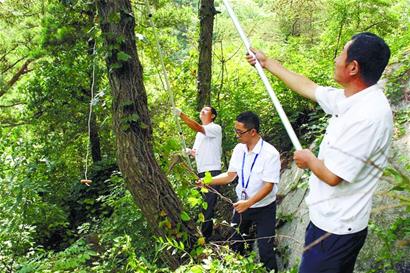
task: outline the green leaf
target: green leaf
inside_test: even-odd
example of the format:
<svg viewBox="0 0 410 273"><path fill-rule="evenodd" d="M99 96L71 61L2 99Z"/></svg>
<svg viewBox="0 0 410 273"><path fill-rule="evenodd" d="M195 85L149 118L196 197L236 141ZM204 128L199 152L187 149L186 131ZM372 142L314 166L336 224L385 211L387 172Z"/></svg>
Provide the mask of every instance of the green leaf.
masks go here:
<svg viewBox="0 0 410 273"><path fill-rule="evenodd" d="M128 121L132 121L137 122L139 121L139 117L137 113L132 113L134 114L129 115L127 118Z"/></svg>
<svg viewBox="0 0 410 273"><path fill-rule="evenodd" d="M126 53L122 51L121 51L117 53L117 58L118 60L123 62L127 61L132 57Z"/></svg>
<svg viewBox="0 0 410 273"><path fill-rule="evenodd" d="M111 23L118 24L120 21L121 20L121 16L120 12L113 12L109 15L108 20Z"/></svg>
<svg viewBox="0 0 410 273"><path fill-rule="evenodd" d="M192 267L191 267L190 271L193 273L202 273L203 271L201 267L202 266L196 265Z"/></svg>
<svg viewBox="0 0 410 273"><path fill-rule="evenodd" d="M111 72L113 70L114 70L118 69L122 67L122 64L120 63L113 63L110 67Z"/></svg>
<svg viewBox="0 0 410 273"><path fill-rule="evenodd" d="M211 183L212 181L212 176L210 172L208 171L206 171L205 174L203 181L204 185L205 183L206 185Z"/></svg>
<svg viewBox="0 0 410 273"><path fill-rule="evenodd" d="M134 102L134 101L128 99L123 101L120 103L120 106L125 107L129 106L133 106Z"/></svg>
<svg viewBox="0 0 410 273"><path fill-rule="evenodd" d="M191 219L189 215L184 211L183 211L180 216L183 221L185 221L185 222L190 220Z"/></svg>
<svg viewBox="0 0 410 273"><path fill-rule="evenodd" d="M205 221L205 218L203 213L199 213L198 215L198 219L201 223Z"/></svg>
<svg viewBox="0 0 410 273"><path fill-rule="evenodd" d="M188 199L187 200L190 205L190 206L194 207L200 203L201 199L194 197L188 197Z"/></svg>

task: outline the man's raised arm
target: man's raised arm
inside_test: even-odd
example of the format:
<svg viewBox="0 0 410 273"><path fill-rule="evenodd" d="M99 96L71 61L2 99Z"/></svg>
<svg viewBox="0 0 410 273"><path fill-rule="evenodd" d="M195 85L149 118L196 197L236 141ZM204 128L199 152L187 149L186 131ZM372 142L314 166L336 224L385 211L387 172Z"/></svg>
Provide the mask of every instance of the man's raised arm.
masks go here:
<svg viewBox="0 0 410 273"><path fill-rule="evenodd" d="M256 59L252 56L248 54L246 55L247 60L251 65L255 65L257 59L263 68L264 68L283 81L288 87L302 96L310 99L316 102L315 91L318 85L308 78L304 76L291 71L282 66L278 61L269 58L262 52L255 49L251 48L252 52L256 55Z"/></svg>
<svg viewBox="0 0 410 273"><path fill-rule="evenodd" d="M173 108L172 111L176 116L181 118L181 120L185 123L192 129L197 132L199 132L205 134L205 130L202 125L197 122L184 113L178 108Z"/></svg>

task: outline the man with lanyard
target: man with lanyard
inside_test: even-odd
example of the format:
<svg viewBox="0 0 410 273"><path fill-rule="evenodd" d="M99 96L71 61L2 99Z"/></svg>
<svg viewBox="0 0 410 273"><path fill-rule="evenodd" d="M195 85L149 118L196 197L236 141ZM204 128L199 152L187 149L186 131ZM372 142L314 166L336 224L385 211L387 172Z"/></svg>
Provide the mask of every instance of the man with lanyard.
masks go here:
<svg viewBox="0 0 410 273"><path fill-rule="evenodd" d="M233 204L235 210L232 222L235 228L239 228L239 233L235 230L231 239L232 243L231 248L243 254L244 248L244 241L247 237L242 234L247 234L252 224L256 224L256 235L261 261L268 270L277 270L274 248L275 223L277 183L279 182L280 170L280 159L278 151L270 144L263 140L259 133L259 118L254 112L243 112L237 116L235 124L235 132L239 142L234 149L227 172L212 178L211 185L225 185L231 182L239 175L239 179L236 190L238 201ZM202 179L197 182L202 185Z"/></svg>
<svg viewBox="0 0 410 273"><path fill-rule="evenodd" d="M221 173L221 160L222 150L221 146L222 140L222 130L220 126L214 123L214 121L217 116L217 112L213 107L205 106L200 112L200 118L202 125L189 117L178 108L174 108L173 113L178 116L192 129L197 132L194 144L192 149L186 149L188 154L195 157L198 173L198 177L202 178L205 176L205 172L209 171L213 177ZM205 220L201 228L202 233L208 241L213 231L213 223L214 209L217 199L217 194L212 192L207 192L204 197L207 204L207 208L203 212ZM217 186L213 188L218 191L219 187Z"/></svg>
<svg viewBox="0 0 410 273"><path fill-rule="evenodd" d="M325 112L332 115L317 158L310 150L295 151L294 158L300 168L309 168L312 172L309 183L310 191L306 199L309 210L310 222L307 228L305 238L305 247L318 240L320 242L303 252L299 273L337 273L346 273L353 272L356 259L367 235L367 227L371 209L372 197L387 160L387 153L392 134L392 111L381 87L377 83L388 62L390 55L390 49L381 38L371 33L366 32L355 35L344 47L343 51L335 60L334 78L344 89L319 86L308 78L290 71L274 60L267 58L262 52L254 51L261 65L286 83L288 87L305 97L318 102ZM255 58L248 56L248 62L255 64Z"/></svg>

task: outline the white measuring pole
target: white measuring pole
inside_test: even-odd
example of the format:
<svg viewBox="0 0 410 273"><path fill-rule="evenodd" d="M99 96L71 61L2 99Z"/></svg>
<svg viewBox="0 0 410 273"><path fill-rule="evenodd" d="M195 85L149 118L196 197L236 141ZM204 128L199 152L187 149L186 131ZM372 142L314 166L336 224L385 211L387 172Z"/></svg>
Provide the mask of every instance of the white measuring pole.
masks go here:
<svg viewBox="0 0 410 273"><path fill-rule="evenodd" d="M166 69L164 60L162 47L160 45L158 36L156 31L156 27L151 17L152 16L148 0L145 0L145 3L148 14L148 20L154 34L154 37L158 53L163 74L165 85L163 84L164 89L168 92L170 102L173 110L175 108L175 102L174 97L168 77L168 74ZM185 152L187 147L186 144L185 139L183 135L181 126L179 121L179 117L173 115L176 123L181 143L183 150L183 154L189 167L192 169L192 165L189 157Z"/></svg>
<svg viewBox="0 0 410 273"><path fill-rule="evenodd" d="M258 60L257 59L255 66L256 69L265 86L265 87L269 94L273 103L286 130L292 142L292 143L296 150L302 150L302 147L290 123L286 114L283 109L270 84L268 79L265 74L263 69ZM232 9L228 0L222 0L226 8L228 13L232 20L245 46L247 50L250 55L254 56L253 52L250 49L250 43L241 26L233 10Z"/></svg>

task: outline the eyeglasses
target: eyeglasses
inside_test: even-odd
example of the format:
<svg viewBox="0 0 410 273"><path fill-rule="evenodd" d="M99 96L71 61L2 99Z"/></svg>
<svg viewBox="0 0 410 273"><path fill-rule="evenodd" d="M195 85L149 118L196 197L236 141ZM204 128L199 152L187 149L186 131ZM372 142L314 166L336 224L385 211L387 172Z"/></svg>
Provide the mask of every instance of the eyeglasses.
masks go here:
<svg viewBox="0 0 410 273"><path fill-rule="evenodd" d="M241 136L246 133L252 130L253 129L249 129L245 131L242 131L234 129L234 132L239 136Z"/></svg>

